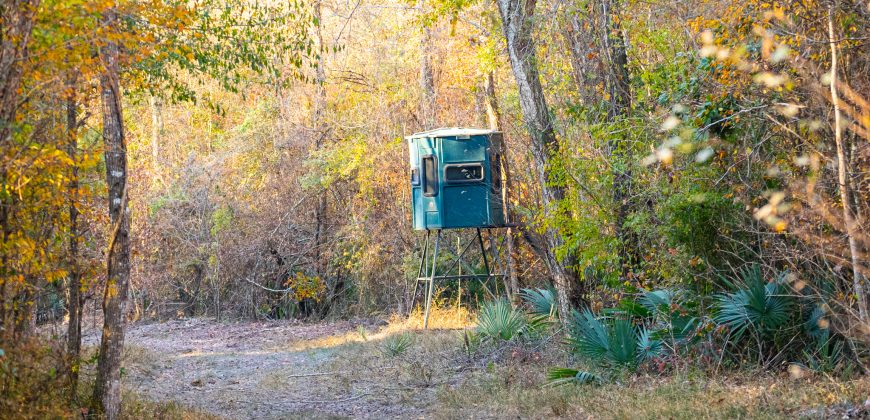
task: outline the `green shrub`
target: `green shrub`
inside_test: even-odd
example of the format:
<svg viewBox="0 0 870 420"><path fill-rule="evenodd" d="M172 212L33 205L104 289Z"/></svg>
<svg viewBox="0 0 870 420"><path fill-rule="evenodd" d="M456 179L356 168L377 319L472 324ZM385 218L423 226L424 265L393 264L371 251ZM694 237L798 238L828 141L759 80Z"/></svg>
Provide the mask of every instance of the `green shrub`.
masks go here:
<svg viewBox="0 0 870 420"><path fill-rule="evenodd" d="M556 298L556 291L552 287L545 289L521 289L520 296L529 308L532 314L550 317L551 318L558 316L558 306Z"/></svg>
<svg viewBox="0 0 870 420"><path fill-rule="evenodd" d="M397 334L389 336L384 340L381 346L381 351L385 354L392 357L398 356L405 353L413 344L414 340L414 336L412 334L405 332L406 333Z"/></svg>
<svg viewBox="0 0 870 420"><path fill-rule="evenodd" d="M653 338L647 328L642 325L635 327L630 319L609 317L599 318L587 310L582 313L575 313L573 319L568 342L573 352L604 368L623 368L634 369L641 363L661 353L661 341Z"/></svg>
<svg viewBox="0 0 870 420"><path fill-rule="evenodd" d="M757 336L768 336L784 326L790 319L795 302L795 298L787 294L785 288L785 273L780 273L775 280L765 284L760 268L755 265L750 268L742 271L742 283L736 286L736 291L719 295L716 300L715 308L716 312L714 319L720 325L728 327L734 340L739 341L748 330Z"/></svg>
<svg viewBox="0 0 870 420"><path fill-rule="evenodd" d="M543 329L546 323L546 318L541 316L528 317L522 310L515 308L505 299L485 302L479 312L476 331L482 340L497 341L508 341L523 337L534 337Z"/></svg>

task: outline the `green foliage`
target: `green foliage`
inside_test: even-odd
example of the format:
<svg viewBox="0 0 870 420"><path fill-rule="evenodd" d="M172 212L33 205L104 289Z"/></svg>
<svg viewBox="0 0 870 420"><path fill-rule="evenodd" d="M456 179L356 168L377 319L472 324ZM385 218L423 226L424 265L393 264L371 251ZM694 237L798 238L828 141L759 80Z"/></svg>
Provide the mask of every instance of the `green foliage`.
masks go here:
<svg viewBox="0 0 870 420"><path fill-rule="evenodd" d="M504 298L492 301L488 301L483 304L478 315L476 331L480 336L482 340L495 341L511 341L522 337L533 338L547 326L547 316L534 316L528 317L522 310L515 308Z"/></svg>
<svg viewBox="0 0 870 420"><path fill-rule="evenodd" d="M572 322L568 343L573 352L601 366L609 368L626 368L633 369L643 362L661 353L661 342L651 337L650 332L643 326L634 326L630 319L620 318L599 318L586 309L583 313L575 313Z"/></svg>
<svg viewBox="0 0 870 420"><path fill-rule="evenodd" d="M508 341L518 337L527 326L526 318L524 313L512 307L508 301L500 298L499 300L491 301L484 303L480 310L478 317L477 326L476 330L482 337L489 340L504 341Z"/></svg>
<svg viewBox="0 0 870 420"><path fill-rule="evenodd" d="M654 321L653 336L662 340L671 339L675 341L684 341L692 338L695 330L701 322L699 316L686 297L687 292L678 290L664 289L644 293L640 299L640 304L650 312Z"/></svg>
<svg viewBox="0 0 870 420"><path fill-rule="evenodd" d="M802 354L805 366L815 371L828 373L832 372L846 360L844 357L844 347L845 343L842 338L832 334L829 323L825 317L828 313L824 305L816 305L811 312L808 318L804 323L804 331L810 338L810 344L803 349Z"/></svg>
<svg viewBox="0 0 870 420"><path fill-rule="evenodd" d="M741 272L742 278L737 290L733 292L717 296L715 307L716 313L714 318L717 323L730 328L732 337L737 341L748 331L759 334L766 335L785 325L789 320L794 303L793 297L787 295L784 285L785 273L781 273L774 281L765 283L759 265L755 265Z"/></svg>
<svg viewBox="0 0 870 420"><path fill-rule="evenodd" d="M552 318L558 317L558 306L556 298L556 292L554 288L551 287L546 289L523 289L520 291L520 295L523 300L529 307L532 314L546 316Z"/></svg>
<svg viewBox="0 0 870 420"><path fill-rule="evenodd" d="M383 353L392 357L399 356L405 353L414 343L414 337L411 333L405 332L404 333L391 335L384 340L380 348Z"/></svg>
<svg viewBox="0 0 870 420"><path fill-rule="evenodd" d="M211 228L210 232L213 237L218 235L221 232L228 228L232 222L234 214L232 209L228 206L221 206L214 211L211 216Z"/></svg>
<svg viewBox="0 0 870 420"><path fill-rule="evenodd" d="M665 222L668 244L673 247L683 246L692 255L702 256L708 259L714 258L718 250L719 242L719 235L733 228L739 220L740 209L729 199L724 198L727 193L720 191L708 190L699 186L691 186L682 191L678 192L668 197L662 207L661 213Z"/></svg>
<svg viewBox="0 0 870 420"><path fill-rule="evenodd" d="M299 2L280 2L272 4L239 0L199 0L179 9L184 17L178 24L152 29L156 44L161 47L157 52L136 63L132 71L142 74L149 81L144 86L156 94L167 94L172 101L203 101L220 113L222 110L209 94L200 94L186 74L205 76L217 82L226 91L238 93L244 84L259 78L267 85L284 84L293 79L308 80L302 66L320 59L320 53L314 46L309 29L318 25L308 6ZM148 27L151 22L146 17L130 16L127 23L132 30Z"/></svg>
<svg viewBox="0 0 870 420"><path fill-rule="evenodd" d="M555 386L570 384L600 384L604 382L603 378L595 374L586 371L582 371L569 368L550 368L547 373L547 377L548 385Z"/></svg>
<svg viewBox="0 0 870 420"><path fill-rule="evenodd" d="M471 355L477 352L480 347L481 341L481 335L470 330L466 330L463 334L463 349L467 355Z"/></svg>

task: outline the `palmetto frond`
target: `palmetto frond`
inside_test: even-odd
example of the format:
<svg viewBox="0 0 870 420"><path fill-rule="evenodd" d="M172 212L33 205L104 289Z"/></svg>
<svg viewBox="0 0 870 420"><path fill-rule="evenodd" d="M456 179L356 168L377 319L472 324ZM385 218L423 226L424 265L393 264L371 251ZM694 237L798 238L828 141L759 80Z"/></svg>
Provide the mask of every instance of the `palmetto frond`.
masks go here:
<svg viewBox="0 0 870 420"><path fill-rule="evenodd" d="M523 300L529 307L532 313L538 315L544 315L550 317L554 317L558 315L558 306L556 302L556 292L553 288L541 289L523 289L520 291L520 295Z"/></svg>
<svg viewBox="0 0 870 420"><path fill-rule="evenodd" d="M604 381L601 377L590 372L567 368L552 368L548 370L547 375L548 385L555 386L563 385L571 383L576 384L599 384Z"/></svg>
<svg viewBox="0 0 870 420"><path fill-rule="evenodd" d="M508 301L504 299L494 300L483 304L478 316L477 331L482 338L494 340L511 340L518 336L524 331L528 324L524 313L512 307Z"/></svg>
<svg viewBox="0 0 870 420"><path fill-rule="evenodd" d="M772 282L765 283L760 271L757 267L743 271L743 284L734 292L718 296L715 304L717 312L714 319L719 324L731 328L733 337L738 340L745 332L751 328L763 333L771 331L783 325L788 321L793 303L793 298L785 294L782 274Z"/></svg>

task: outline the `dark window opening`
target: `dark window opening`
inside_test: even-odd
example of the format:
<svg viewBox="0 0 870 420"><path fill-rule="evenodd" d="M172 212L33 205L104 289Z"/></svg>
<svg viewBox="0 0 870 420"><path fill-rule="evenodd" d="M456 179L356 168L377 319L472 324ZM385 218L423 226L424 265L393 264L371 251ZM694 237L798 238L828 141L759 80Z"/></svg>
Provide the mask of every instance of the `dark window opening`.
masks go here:
<svg viewBox="0 0 870 420"><path fill-rule="evenodd" d="M424 196L435 196L438 192L438 184L437 163L434 156L424 156L422 159L423 187L423 192Z"/></svg>
<svg viewBox="0 0 870 420"><path fill-rule="evenodd" d="M495 194L501 194L502 184L501 158L500 154L497 153L492 155L491 165L492 179L492 192Z"/></svg>
<svg viewBox="0 0 870 420"><path fill-rule="evenodd" d="M478 182L482 181L484 178L484 170L482 165L478 163L474 164L445 165L445 180L449 183Z"/></svg>
<svg viewBox="0 0 870 420"><path fill-rule="evenodd" d="M414 166L411 170L411 184L414 186L419 186L420 184L420 173L419 168L415 167Z"/></svg>

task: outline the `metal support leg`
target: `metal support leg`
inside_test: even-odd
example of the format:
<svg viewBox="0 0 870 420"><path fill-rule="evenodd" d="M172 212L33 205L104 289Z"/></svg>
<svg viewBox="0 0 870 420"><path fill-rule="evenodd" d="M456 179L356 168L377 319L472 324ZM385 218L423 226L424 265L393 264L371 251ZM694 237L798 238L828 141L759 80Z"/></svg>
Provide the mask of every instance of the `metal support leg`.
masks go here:
<svg viewBox="0 0 870 420"><path fill-rule="evenodd" d="M428 277L428 287L425 307L424 316L424 329L428 329L428 320L434 288L434 277L435 279L437 260L440 240L441 238L442 232L439 228L436 235L433 257L432 267Z"/></svg>
<svg viewBox="0 0 870 420"><path fill-rule="evenodd" d="M504 262L500 256L500 248L498 240L498 237L494 237L492 229L487 228L486 231L490 241L490 247L492 254L494 269L495 270L500 273L507 273L507 268L504 264ZM506 283L503 285L506 298L511 302L511 297L509 293L509 288ZM498 293L498 286L499 282L495 282L496 295ZM502 279L507 282L507 275ZM502 240L502 246L504 243Z"/></svg>
<svg viewBox="0 0 870 420"><path fill-rule="evenodd" d="M414 304L416 300L420 279L423 275L428 253L429 242L431 233L431 231L427 229L425 239L423 251L420 262L418 270L418 274L414 280L414 287L409 307L408 316L410 316L414 309Z"/></svg>
<svg viewBox="0 0 870 420"><path fill-rule="evenodd" d="M491 278L492 274L490 270L487 254L485 249L484 244L482 237L480 228L477 228L476 231L479 244L487 276L485 281L481 279L481 283L491 298L495 299L496 297L490 290L486 282Z"/></svg>

